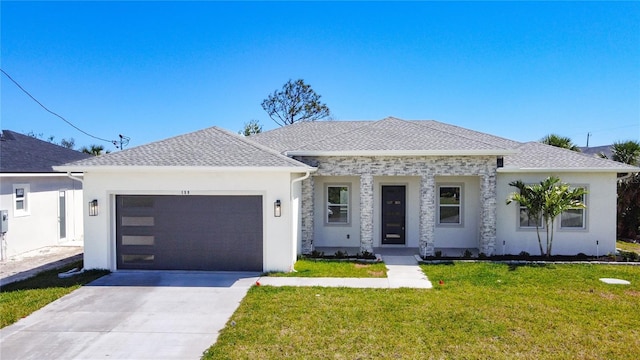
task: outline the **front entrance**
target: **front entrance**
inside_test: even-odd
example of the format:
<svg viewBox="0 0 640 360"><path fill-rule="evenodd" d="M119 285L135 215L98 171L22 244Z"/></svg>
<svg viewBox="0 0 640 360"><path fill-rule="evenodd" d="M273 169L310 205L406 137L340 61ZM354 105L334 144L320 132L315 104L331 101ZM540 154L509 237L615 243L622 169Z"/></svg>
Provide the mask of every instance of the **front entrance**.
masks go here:
<svg viewBox="0 0 640 360"><path fill-rule="evenodd" d="M382 186L382 236L382 245L405 245L406 223L406 186Z"/></svg>

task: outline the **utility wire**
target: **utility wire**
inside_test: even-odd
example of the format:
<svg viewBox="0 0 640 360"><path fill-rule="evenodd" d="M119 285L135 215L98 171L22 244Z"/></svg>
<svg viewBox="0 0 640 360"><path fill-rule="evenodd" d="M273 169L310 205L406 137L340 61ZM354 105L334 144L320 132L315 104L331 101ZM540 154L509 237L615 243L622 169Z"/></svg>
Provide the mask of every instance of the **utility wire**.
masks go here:
<svg viewBox="0 0 640 360"><path fill-rule="evenodd" d="M81 129L60 115L54 112L46 107L26 90L15 80L6 72L0 68L0 71L8 78L21 90L45 110L55 116L59 118L75 129L88 136L95 139L106 142L116 145L118 143L114 140L109 140L92 135Z"/></svg>

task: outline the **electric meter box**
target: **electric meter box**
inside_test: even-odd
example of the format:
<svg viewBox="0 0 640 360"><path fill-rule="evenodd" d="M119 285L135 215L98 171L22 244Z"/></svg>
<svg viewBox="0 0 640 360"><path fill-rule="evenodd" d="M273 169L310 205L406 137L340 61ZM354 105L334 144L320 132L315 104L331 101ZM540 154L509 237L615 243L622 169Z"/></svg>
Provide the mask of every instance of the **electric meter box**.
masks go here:
<svg viewBox="0 0 640 360"><path fill-rule="evenodd" d="M4 234L5 233L8 231L8 211L6 210L0 210L0 233Z"/></svg>

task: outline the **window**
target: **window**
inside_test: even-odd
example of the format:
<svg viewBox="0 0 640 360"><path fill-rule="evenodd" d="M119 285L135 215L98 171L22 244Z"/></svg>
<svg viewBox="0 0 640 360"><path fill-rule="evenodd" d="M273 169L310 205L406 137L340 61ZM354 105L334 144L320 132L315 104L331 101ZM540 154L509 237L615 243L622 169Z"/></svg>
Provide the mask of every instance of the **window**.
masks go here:
<svg viewBox="0 0 640 360"><path fill-rule="evenodd" d="M520 228L535 228L536 224L536 219L533 217L529 216L529 214L526 207L520 205L519 210L519 224ZM537 220L539 229L544 227L543 220L542 216L539 216Z"/></svg>
<svg viewBox="0 0 640 360"><path fill-rule="evenodd" d="M586 220L585 213L586 208L572 208L562 213L560 217L560 228L565 229L585 229L585 224ZM582 195L581 202L585 203L585 197L586 196Z"/></svg>
<svg viewBox="0 0 640 360"><path fill-rule="evenodd" d="M438 187L438 198L439 224L444 225L457 225L462 224L462 214L461 210L462 204L461 200L462 186L452 185L443 185Z"/></svg>
<svg viewBox="0 0 640 360"><path fill-rule="evenodd" d="M349 223L349 205L350 195L349 186L345 185L327 185L327 201L326 222L329 224L345 224Z"/></svg>
<svg viewBox="0 0 640 360"><path fill-rule="evenodd" d="M16 184L13 186L14 212L14 216L24 216L29 215L29 193L30 189L28 184Z"/></svg>

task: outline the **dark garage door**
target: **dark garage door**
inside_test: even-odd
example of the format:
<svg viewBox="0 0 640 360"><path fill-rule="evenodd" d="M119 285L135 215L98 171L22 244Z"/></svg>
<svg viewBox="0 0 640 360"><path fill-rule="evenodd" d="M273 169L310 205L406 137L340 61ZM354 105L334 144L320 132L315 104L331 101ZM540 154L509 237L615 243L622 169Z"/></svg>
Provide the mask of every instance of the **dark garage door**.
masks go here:
<svg viewBox="0 0 640 360"><path fill-rule="evenodd" d="M263 271L263 243L262 196L140 196L118 195L116 199L116 249L118 269L196 270L237 271Z"/></svg>

